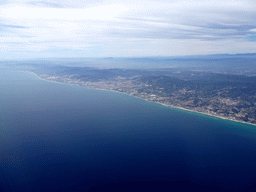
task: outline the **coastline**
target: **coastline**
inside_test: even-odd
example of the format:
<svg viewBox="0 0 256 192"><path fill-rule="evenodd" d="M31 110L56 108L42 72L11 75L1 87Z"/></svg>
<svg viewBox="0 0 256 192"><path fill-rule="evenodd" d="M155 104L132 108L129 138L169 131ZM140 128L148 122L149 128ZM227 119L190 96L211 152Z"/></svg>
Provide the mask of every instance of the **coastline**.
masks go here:
<svg viewBox="0 0 256 192"><path fill-rule="evenodd" d="M30 71L21 71L19 72L23 72L34 75L38 78L42 80L48 81L56 83L62 83L72 85L76 85L84 87L91 89L93 89L105 91L111 91L128 95L128 96L132 96L143 100L145 101L159 104L165 107L174 108L191 112L206 115L213 117L218 118L225 120L234 121L232 122L242 123L244 124L256 126L256 124L254 124L246 122L235 120L227 118L220 116L210 114L197 111L191 110L192 109L188 109L181 107L174 106L172 105L168 105L163 103L151 101L145 99L134 95L128 94L128 93L115 90L108 89L94 88L90 88L90 87L78 84L75 84L67 82L63 82L57 81L46 79L41 77L35 73Z"/></svg>
<svg viewBox="0 0 256 192"><path fill-rule="evenodd" d="M125 93L125 94L136 97L137 98L141 99L145 101L159 104L165 107L174 108L187 111L194 113L197 113L213 117L219 118L225 120L234 121L232 122L242 123L244 124L256 126L256 124L249 123L241 121L230 119L223 117L215 115L210 114L197 111L195 111L181 107L173 106L165 104L159 102L149 101L145 99L132 95ZM121 92L119 93L123 93L125 92ZM111 91L113 90L108 90ZM104 90L103 88L102 90Z"/></svg>

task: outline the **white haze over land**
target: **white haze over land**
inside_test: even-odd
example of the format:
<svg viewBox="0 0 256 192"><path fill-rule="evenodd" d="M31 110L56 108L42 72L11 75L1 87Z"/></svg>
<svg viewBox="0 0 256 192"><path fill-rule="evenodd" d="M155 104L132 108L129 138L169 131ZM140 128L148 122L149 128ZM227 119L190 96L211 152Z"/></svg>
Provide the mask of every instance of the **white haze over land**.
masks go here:
<svg viewBox="0 0 256 192"><path fill-rule="evenodd" d="M148 0L115 0L110 1L98 0L94 1L76 0L45 0L41 1L31 0L0 0L0 55L2 59L38 58L51 57L119 57L162 56L199 55L229 53L227 54L244 53L252 53L256 52L256 1L252 0L235 0L231 1L219 0L209 0L205 1L197 0L162 0L158 1Z"/></svg>

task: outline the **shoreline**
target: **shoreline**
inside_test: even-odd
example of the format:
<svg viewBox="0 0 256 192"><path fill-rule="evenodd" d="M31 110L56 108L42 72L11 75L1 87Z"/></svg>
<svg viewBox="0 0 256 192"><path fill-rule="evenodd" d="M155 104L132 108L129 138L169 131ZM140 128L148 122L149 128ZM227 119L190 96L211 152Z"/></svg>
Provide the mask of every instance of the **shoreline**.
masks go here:
<svg viewBox="0 0 256 192"><path fill-rule="evenodd" d="M95 88L91 88L87 86L76 84L74 84L66 82L55 81L53 80L45 79L41 77L35 73L30 71L21 71L19 72L24 72L26 73L35 75L38 78L42 80L48 81L56 83L62 83L72 85L76 85L88 88L88 89L92 89L106 91L111 91L128 95L129 96L135 97L141 99L145 101L154 103L159 104L165 107L172 108L174 108L191 112L205 115L213 117L218 118L225 120L234 121L232 122L242 123L244 124L256 126L256 124L254 124L246 122L235 120L219 116L210 114L197 111L191 110L192 109L188 109L181 107L174 106L172 105L168 105L163 103L151 101L141 98L137 96L133 95L127 93L114 90L108 89Z"/></svg>
<svg viewBox="0 0 256 192"><path fill-rule="evenodd" d="M129 96L133 96L137 98L141 99L145 101L154 103L159 104L165 107L173 108L187 111L194 113L202 114L205 115L213 117L218 118L225 120L234 121L232 122L242 123L244 124L256 126L256 124L249 123L241 121L230 119L223 117L215 115L213 115L206 113L201 112L188 109L181 107L173 106L165 104L159 102L149 101L145 99L132 95L122 92L118 92L120 93L123 93L129 95ZM111 91L113 90L108 90ZM103 88L102 90L104 90ZM115 91L117 92L119 91Z"/></svg>

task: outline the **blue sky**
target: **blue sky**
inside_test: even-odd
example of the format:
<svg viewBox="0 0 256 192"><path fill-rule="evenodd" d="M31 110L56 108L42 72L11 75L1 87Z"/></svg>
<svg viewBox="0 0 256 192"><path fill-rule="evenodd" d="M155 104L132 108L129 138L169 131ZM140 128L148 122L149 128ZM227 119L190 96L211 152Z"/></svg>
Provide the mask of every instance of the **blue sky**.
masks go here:
<svg viewBox="0 0 256 192"><path fill-rule="evenodd" d="M227 53L231 54L240 53L251 53L256 52L256 1L248 0L238 0L228 1L210 0L206 1L196 0L168 0L162 0L158 1L148 0L115 0L110 1L98 0L94 1L76 0L46 0L42 1L30 0L2 0L0 3L0 57L3 59L18 59L52 57L129 57L152 56L171 56L194 55L217 54Z"/></svg>

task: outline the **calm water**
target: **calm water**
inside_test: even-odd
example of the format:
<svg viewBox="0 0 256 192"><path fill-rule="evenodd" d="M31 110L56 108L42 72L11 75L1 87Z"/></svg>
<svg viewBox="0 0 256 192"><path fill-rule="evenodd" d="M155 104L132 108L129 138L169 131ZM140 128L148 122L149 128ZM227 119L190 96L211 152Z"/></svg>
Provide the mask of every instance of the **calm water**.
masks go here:
<svg viewBox="0 0 256 192"><path fill-rule="evenodd" d="M107 91L88 89L80 86L57 83L41 80L34 75L21 72L2 71L0 76L0 191L125 191L185 191L189 190L206 191L255 191L256 177L256 126L247 125L191 112L168 108L154 103L150 103L124 94Z"/></svg>

